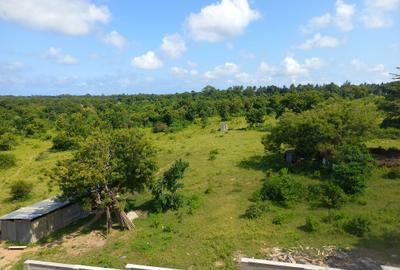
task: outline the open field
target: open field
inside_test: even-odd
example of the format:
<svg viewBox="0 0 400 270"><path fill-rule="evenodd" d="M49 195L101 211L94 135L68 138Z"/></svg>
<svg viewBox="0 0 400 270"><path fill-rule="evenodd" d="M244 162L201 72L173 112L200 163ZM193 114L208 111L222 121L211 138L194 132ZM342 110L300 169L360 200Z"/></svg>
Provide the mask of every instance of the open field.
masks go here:
<svg viewBox="0 0 400 270"><path fill-rule="evenodd" d="M362 238L347 234L333 224L322 223L319 232L309 234L301 229L307 215L312 215L322 219L328 215L329 210L320 208L312 208L305 201L289 209L273 206L266 215L258 219L248 220L241 217L251 202L247 200L253 192L260 188L267 169L274 165L263 159L264 151L261 139L265 132L253 130L245 130L246 125L244 119L238 118L229 122L231 130L225 134L217 132L218 122L214 120L205 128L195 125L176 133L164 134L149 134L158 149L158 163L161 173L177 158L187 160L190 164L183 181L184 185L183 192L185 196L192 199L190 204L176 212L172 211L154 216L145 216L135 220L135 230L131 232L115 230L103 245L80 251L79 245L72 246L54 245L54 247L39 248L35 252L24 254L23 258L113 267L122 267L127 263L132 263L173 267L188 269L236 269L235 256L241 255L262 258L266 249L272 247L312 246L318 248L329 245L345 248L356 248L357 252L393 263L400 264L400 181L385 179L385 169L377 169L369 181L367 190L364 195L349 203L339 211L347 216L359 213L368 216L372 223L370 232ZM48 190L45 170L51 168L57 160L68 157L69 152L50 153L41 161L34 160L39 154L49 149L51 145L50 141L26 140L14 150L18 160L18 167L0 172L0 214L44 198L55 192ZM8 200L8 184L18 179L26 179L35 183L32 198L22 203L15 203ZM133 207L142 209L150 197L149 193L134 197ZM295 175L304 183L316 183L320 181L306 175ZM279 214L285 217L283 225L274 225L271 220ZM210 150L219 150L215 160L209 160ZM22 269L21 262L14 269ZM392 141L398 145L399 141Z"/></svg>

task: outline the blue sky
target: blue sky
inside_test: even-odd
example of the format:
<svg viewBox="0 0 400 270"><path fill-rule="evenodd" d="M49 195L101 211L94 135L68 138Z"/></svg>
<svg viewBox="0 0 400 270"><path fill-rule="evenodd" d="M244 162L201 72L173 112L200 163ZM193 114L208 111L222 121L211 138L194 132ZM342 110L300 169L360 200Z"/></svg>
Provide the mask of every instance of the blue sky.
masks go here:
<svg viewBox="0 0 400 270"><path fill-rule="evenodd" d="M233 85L286 85L302 83L342 83L347 80L355 83L390 81L390 75L400 63L400 0L305 0L301 1L287 0L278 1L268 0L201 0L193 1L175 0L163 1L135 0L24 0L18 1L0 0L0 94L27 95L148 93L171 93L201 89L208 84L223 88Z"/></svg>

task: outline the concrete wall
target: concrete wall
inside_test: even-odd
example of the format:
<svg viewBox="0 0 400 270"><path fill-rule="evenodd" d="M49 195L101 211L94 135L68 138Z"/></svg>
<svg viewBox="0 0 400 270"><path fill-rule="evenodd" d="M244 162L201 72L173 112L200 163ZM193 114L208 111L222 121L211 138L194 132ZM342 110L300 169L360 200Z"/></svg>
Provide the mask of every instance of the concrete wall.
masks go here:
<svg viewBox="0 0 400 270"><path fill-rule="evenodd" d="M47 262L31 260L28 260L24 262L24 270L117 270L119 269L105 268L88 266L78 265L66 264ZM147 266L131 264L127 264L125 268L127 270L176 270L178 269L165 268L161 268L157 267Z"/></svg>
<svg viewBox="0 0 400 270"><path fill-rule="evenodd" d="M95 267L79 265L66 264L56 263L37 261L32 260L28 260L24 262L24 270L119 270L117 269L107 268Z"/></svg>
<svg viewBox="0 0 400 270"><path fill-rule="evenodd" d="M126 270L177 270L179 269L164 268L149 266L137 265L131 264L127 264L125 267Z"/></svg>
<svg viewBox="0 0 400 270"><path fill-rule="evenodd" d="M332 268L321 266L310 265L298 264L286 263L273 261L254 259L246 258L242 258L240 264L241 270L342 270L344 269Z"/></svg>

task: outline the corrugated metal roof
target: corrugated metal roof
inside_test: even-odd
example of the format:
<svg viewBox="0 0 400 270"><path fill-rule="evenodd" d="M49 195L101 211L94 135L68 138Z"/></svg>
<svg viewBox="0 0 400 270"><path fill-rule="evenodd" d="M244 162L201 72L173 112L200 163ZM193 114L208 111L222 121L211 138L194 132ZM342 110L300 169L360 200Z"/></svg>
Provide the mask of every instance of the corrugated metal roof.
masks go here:
<svg viewBox="0 0 400 270"><path fill-rule="evenodd" d="M0 220L8 220L12 219L25 220L32 220L47 214L65 206L71 203L68 201L60 201L57 196L56 196L26 207L23 207L17 210L5 215L0 218Z"/></svg>

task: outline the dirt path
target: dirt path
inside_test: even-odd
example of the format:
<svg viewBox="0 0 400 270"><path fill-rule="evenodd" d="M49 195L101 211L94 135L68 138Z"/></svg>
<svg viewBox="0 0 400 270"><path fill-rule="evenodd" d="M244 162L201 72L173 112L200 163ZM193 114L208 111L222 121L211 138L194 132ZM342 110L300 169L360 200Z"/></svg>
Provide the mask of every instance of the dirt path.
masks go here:
<svg viewBox="0 0 400 270"><path fill-rule="evenodd" d="M69 255L73 256L89 250L93 248L97 248L103 246L106 241L105 237L98 231L93 231L88 234L81 234L78 232L65 236L61 239L47 244L30 247L24 250L8 250L4 245L0 246L0 270L6 270L10 269L14 264L19 261L24 254L35 253L43 249L48 249L54 247L62 247Z"/></svg>

